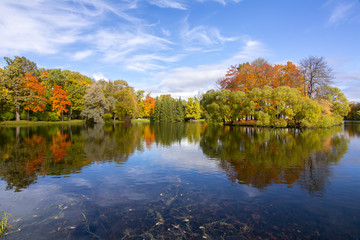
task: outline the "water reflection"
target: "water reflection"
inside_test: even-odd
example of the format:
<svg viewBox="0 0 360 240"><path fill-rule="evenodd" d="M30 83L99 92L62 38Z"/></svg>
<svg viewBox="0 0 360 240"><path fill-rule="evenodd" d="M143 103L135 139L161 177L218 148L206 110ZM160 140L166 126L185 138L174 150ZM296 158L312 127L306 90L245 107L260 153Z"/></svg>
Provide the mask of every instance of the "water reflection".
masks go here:
<svg viewBox="0 0 360 240"><path fill-rule="evenodd" d="M1 163L0 178L7 182L6 190L20 191L32 184L36 183L38 177L47 175L56 176L62 176L80 172L83 167L94 163L109 162L124 164L135 151L143 152L155 146L162 146L166 147L176 144L185 144L199 145L202 151L207 157L216 161L229 177L231 181L262 189L274 184L285 184L292 187L296 182L309 192L320 192L324 190L327 180L331 174L330 165L339 161L347 151L348 138L342 132L342 127L337 127L326 129L305 130L287 129L263 129L240 127L227 127L203 124L137 124L129 126L118 125L72 126L68 125L27 128L0 128L0 156ZM349 134L358 131L348 127Z"/></svg>
<svg viewBox="0 0 360 240"><path fill-rule="evenodd" d="M247 184L255 187L261 189L273 184L287 184L290 188L296 182L300 182L304 188L311 192L324 190L326 179L330 176L329 164L339 161L347 151L347 147L348 139L341 133L343 128L337 127L326 129L305 130L291 129L278 129L236 128L212 126L208 126L203 133L200 145L207 156L213 158L220 159L220 165L227 173L232 181L242 184Z"/></svg>

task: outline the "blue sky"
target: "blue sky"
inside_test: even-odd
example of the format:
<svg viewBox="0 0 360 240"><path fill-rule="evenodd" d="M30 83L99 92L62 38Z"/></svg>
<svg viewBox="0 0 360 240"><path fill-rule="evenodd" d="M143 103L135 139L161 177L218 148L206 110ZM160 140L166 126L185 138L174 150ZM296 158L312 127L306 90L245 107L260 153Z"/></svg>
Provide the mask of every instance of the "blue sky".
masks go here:
<svg viewBox="0 0 360 240"><path fill-rule="evenodd" d="M103 0L18 0L0 0L0 57L24 56L37 63L38 67L67 69L79 72L95 79L103 78L112 80L123 79L137 89L142 89L155 95L169 93L176 97L189 97L216 87L215 82L224 75L229 66L253 60L259 57L265 58L271 63L285 63L290 60L296 63L310 55L324 57L333 69L336 78L333 85L339 87L350 100L360 101L360 0L275 0ZM5 62L1 59L0 66L4 66Z"/></svg>

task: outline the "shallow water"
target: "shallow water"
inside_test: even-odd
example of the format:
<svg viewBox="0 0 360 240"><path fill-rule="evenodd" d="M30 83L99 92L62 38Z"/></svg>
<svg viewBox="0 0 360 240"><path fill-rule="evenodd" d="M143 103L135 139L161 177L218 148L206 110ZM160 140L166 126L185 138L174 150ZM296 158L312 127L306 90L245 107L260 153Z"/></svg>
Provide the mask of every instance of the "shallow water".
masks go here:
<svg viewBox="0 0 360 240"><path fill-rule="evenodd" d="M209 125L204 123L182 124L156 124L77 126L57 126L0 128L0 212L12 213L12 226L6 239L256 239L360 239L360 123L346 122L344 126L325 129L296 130L290 129L261 129L242 127L228 127Z"/></svg>

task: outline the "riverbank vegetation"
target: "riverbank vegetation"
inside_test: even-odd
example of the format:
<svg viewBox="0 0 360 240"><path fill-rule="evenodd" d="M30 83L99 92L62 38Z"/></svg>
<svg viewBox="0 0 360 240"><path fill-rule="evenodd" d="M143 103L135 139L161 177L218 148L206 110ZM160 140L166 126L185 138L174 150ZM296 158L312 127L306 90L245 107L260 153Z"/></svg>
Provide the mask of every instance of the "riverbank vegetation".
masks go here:
<svg viewBox="0 0 360 240"><path fill-rule="evenodd" d="M209 90L203 96L201 103L205 111L206 118L216 122L221 121L226 124L233 124L237 122L241 124L248 122L252 125L278 127L326 127L341 124L343 119L347 114L349 110L348 101L343 93L337 88L330 86L332 76L332 72L323 58L309 57L302 60L298 66L289 61L284 65L278 64L272 65L263 59L258 59L250 63L248 62L230 68L224 78L217 82L221 90Z"/></svg>
<svg viewBox="0 0 360 240"><path fill-rule="evenodd" d="M350 109L345 95L337 88L331 86L332 72L323 58L309 57L304 59L297 65L290 62L283 64L271 64L260 58L250 63L248 62L230 67L225 77L217 82L219 89L215 90L210 90L199 96L185 100L180 98L176 99L169 95L162 95L155 98L141 90L136 90L123 80L102 80L96 81L75 71L56 69L39 69L35 63L23 57L5 58L7 66L0 70L0 121L25 120L34 122L41 121L64 121L78 119L100 123L105 121L126 120L142 118L157 122L177 122L197 120L204 117L207 121L220 122L227 124L237 124L278 127L325 127L340 124ZM352 109L350 118L355 119L360 114Z"/></svg>

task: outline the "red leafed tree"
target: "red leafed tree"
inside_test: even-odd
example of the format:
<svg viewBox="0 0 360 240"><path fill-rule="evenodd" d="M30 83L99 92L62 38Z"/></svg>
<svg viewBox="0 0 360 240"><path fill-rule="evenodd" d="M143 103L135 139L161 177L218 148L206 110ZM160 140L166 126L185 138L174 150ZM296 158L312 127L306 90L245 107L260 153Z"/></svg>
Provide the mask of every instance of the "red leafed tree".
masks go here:
<svg viewBox="0 0 360 240"><path fill-rule="evenodd" d="M68 99L67 97L67 93L61 86L55 85L54 89L50 90L53 94L53 96L48 99L52 102L52 110L55 111L56 111L57 115L62 117L62 121L63 119L63 112L67 112L69 110L65 108L67 105L71 105L71 103Z"/></svg>
<svg viewBox="0 0 360 240"><path fill-rule="evenodd" d="M44 85L43 85L39 82L37 77L32 75L29 73L25 73L24 80L24 87L28 89L29 90L29 94L24 103L25 104L24 109L28 111L30 110L34 112L38 112L39 111L41 112L45 110L46 106L46 97L45 99L46 89Z"/></svg>

